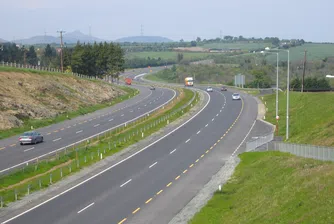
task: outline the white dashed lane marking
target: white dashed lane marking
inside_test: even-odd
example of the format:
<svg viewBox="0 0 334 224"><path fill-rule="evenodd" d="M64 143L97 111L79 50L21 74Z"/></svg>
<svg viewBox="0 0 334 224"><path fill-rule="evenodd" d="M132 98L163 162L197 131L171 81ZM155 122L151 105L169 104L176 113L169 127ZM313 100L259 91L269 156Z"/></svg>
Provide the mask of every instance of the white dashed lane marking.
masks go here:
<svg viewBox="0 0 334 224"><path fill-rule="evenodd" d="M101 124L97 124L95 125L93 126L96 127L97 127Z"/></svg>
<svg viewBox="0 0 334 224"><path fill-rule="evenodd" d="M83 132L83 130L78 131L76 132L77 134Z"/></svg>
<svg viewBox="0 0 334 224"><path fill-rule="evenodd" d="M119 186L122 187L124 186L133 180L131 179L127 181L121 185Z"/></svg>
<svg viewBox="0 0 334 224"><path fill-rule="evenodd" d="M61 138L56 138L58 139L54 139L53 142L61 140Z"/></svg>
<svg viewBox="0 0 334 224"><path fill-rule="evenodd" d="M153 164L148 167L151 168L157 164L157 162L153 163Z"/></svg>

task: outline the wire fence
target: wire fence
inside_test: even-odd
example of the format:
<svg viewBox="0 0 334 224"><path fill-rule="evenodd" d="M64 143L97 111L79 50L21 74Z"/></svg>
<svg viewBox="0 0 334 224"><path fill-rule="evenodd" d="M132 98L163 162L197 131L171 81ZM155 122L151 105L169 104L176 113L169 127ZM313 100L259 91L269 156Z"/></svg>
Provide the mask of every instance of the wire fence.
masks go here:
<svg viewBox="0 0 334 224"><path fill-rule="evenodd" d="M162 111L161 114L153 114L150 116L145 116L131 123L115 129L106 131L104 134L100 134L78 145L71 147L66 147L64 150L56 152L47 158L25 165L15 172L0 177L0 183L2 183L2 187L0 190L0 209L10 202L16 201L33 192L47 187L62 179L70 174L105 158L119 151L124 148L137 142L178 118L191 109L200 99L198 92L196 92L190 101L186 104L174 110L168 111ZM17 179L25 180L16 184Z"/></svg>
<svg viewBox="0 0 334 224"><path fill-rule="evenodd" d="M69 72L65 70L64 72L61 72L61 70L56 68L46 67L40 66L36 66L25 64L14 63L10 62L6 62L2 61L0 64L3 67L9 67L26 69L30 69L39 71L43 71L59 73L70 74L77 77L82 78L95 80L98 79L96 76L92 76L84 75L77 73Z"/></svg>
<svg viewBox="0 0 334 224"><path fill-rule="evenodd" d="M322 146L311 145L307 144L285 143L286 142L273 141L274 137L274 132L264 136L261 136L254 140L246 143L246 152L255 151L276 151L287 152L297 156L300 156L306 158L310 158L325 161L334 161L334 148Z"/></svg>

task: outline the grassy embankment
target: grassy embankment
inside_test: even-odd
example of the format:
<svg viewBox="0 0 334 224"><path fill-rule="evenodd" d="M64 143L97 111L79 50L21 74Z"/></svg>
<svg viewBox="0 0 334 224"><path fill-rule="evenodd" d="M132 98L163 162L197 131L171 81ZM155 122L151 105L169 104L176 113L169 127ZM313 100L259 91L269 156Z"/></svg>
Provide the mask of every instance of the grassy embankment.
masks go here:
<svg viewBox="0 0 334 224"><path fill-rule="evenodd" d="M16 200L15 193L18 199L25 196L29 188L29 193L42 189L60 180L70 174L99 161L103 158L112 155L133 144L143 139L142 133L144 134L144 138L152 134L184 114L191 109L191 104L182 110L179 110L194 98L194 92L186 89L181 93L179 98L163 108L153 113L149 117L145 117L135 122L122 127L118 128L92 140L89 144L86 143L69 149L56 155L51 159L39 162L38 165L32 164L22 169L7 176L0 177L0 196L5 203L11 202ZM193 107L199 100L199 96L197 93L192 105Z"/></svg>
<svg viewBox="0 0 334 224"><path fill-rule="evenodd" d="M118 86L116 88L121 89L127 93L120 96L109 102L102 103L89 106L82 107L77 110L62 114L52 118L42 119L25 119L23 126L15 128L4 130L0 130L0 139L2 139L22 133L26 131L31 130L31 126L35 129L43 127L57 123L67 120L102 109L114 105L132 97L140 93L136 90L131 88ZM52 72L44 71L40 71L32 69L25 69L8 67L4 67L0 66L0 72L12 72L29 73L43 75L51 75L59 77L65 76L69 76L74 77L69 74L63 74ZM94 82L100 82L99 80L95 80L85 79Z"/></svg>
<svg viewBox="0 0 334 224"><path fill-rule="evenodd" d="M221 192L216 192L213 197L203 209L198 213L194 217L189 223L194 224L220 224L225 223L234 224L245 223L249 224L276 223L333 223L334 199L334 164L329 162L325 162L293 156L287 153L275 152L252 152L240 154L241 162L237 167L233 176L229 182L224 185Z"/></svg>
<svg viewBox="0 0 334 224"><path fill-rule="evenodd" d="M223 188L223 192L217 192L209 202L193 219L190 223L194 224L199 223L323 223L333 223L332 213L334 206L333 200L334 196L334 163L303 158L280 152L253 152L240 154L241 161L231 179ZM290 92L290 142L303 143L330 146L334 146L334 93L308 93ZM279 111L282 118L279 122L279 135L285 135L286 94L280 92L279 99ZM268 107L267 118L269 122L275 123L275 94L266 96L262 99Z"/></svg>
<svg viewBox="0 0 334 224"><path fill-rule="evenodd" d="M334 146L334 92L318 93L310 93L290 92L289 111L289 142L328 146ZM279 94L279 113L280 117L279 124L279 136L285 136L286 126L286 94L281 92ZM276 124L275 116L276 94L264 96L263 100L266 104L268 111L266 115L267 121Z"/></svg>

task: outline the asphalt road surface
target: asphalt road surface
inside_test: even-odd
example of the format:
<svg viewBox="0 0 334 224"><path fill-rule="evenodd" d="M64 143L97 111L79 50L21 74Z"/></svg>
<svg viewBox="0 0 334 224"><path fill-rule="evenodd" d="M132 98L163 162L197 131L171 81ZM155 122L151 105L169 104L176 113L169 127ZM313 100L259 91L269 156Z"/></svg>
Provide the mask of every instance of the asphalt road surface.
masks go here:
<svg viewBox="0 0 334 224"><path fill-rule="evenodd" d="M139 213L149 212L154 210L147 210L149 205L162 195L168 197L168 191L174 187L187 189L188 185L179 185L180 179L200 163L210 169L210 164L206 163L208 154L218 144L225 141L224 137L228 138L229 147L224 148L223 155L227 157L234 153L236 149L234 146L240 144L247 134L257 115L257 105L241 101L233 101L230 92L221 92L217 88L214 92L206 94L207 106L192 120L161 140L143 149L137 154L109 167L98 175L55 197L47 202L41 204L3 223L30 223L40 224L49 223L65 224L70 223L97 223L125 223L133 218ZM232 125L242 126L238 132L231 136ZM178 206L185 205L191 198L179 202ZM213 174L204 170L202 174L206 177ZM170 213L166 220L173 218L175 211ZM207 180L203 179L203 186ZM165 223L157 221L153 223ZM174 209L169 207L165 210Z"/></svg>
<svg viewBox="0 0 334 224"><path fill-rule="evenodd" d="M18 167L29 162L34 161L39 157L47 154L87 138L91 136L109 129L123 124L145 114L170 101L177 93L173 90L169 89L157 88L153 91L146 87L134 85L136 88L140 90L140 94L130 99L111 107L100 110L93 113L78 117L77 118L39 129L38 130L44 137L44 142L34 145L25 145L21 146L18 142L18 135L7 139L0 140L0 174L5 173L10 169Z"/></svg>

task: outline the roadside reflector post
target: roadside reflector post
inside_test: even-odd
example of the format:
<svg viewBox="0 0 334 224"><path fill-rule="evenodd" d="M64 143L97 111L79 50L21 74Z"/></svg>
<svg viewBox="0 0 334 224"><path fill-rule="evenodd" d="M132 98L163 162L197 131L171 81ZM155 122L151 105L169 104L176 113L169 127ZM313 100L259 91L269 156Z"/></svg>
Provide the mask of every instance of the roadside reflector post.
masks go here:
<svg viewBox="0 0 334 224"><path fill-rule="evenodd" d="M167 120L167 126L169 124L169 120Z"/></svg>
<svg viewBox="0 0 334 224"><path fill-rule="evenodd" d="M221 191L221 187L222 188L220 184L218 187L219 191Z"/></svg>
<svg viewBox="0 0 334 224"><path fill-rule="evenodd" d="M101 161L103 158L103 154L101 152L100 157Z"/></svg>
<svg viewBox="0 0 334 224"><path fill-rule="evenodd" d="M142 139L144 136L144 132L142 132Z"/></svg>
<svg viewBox="0 0 334 224"><path fill-rule="evenodd" d="M27 195L31 194L30 193L30 184L28 184L27 189Z"/></svg>

